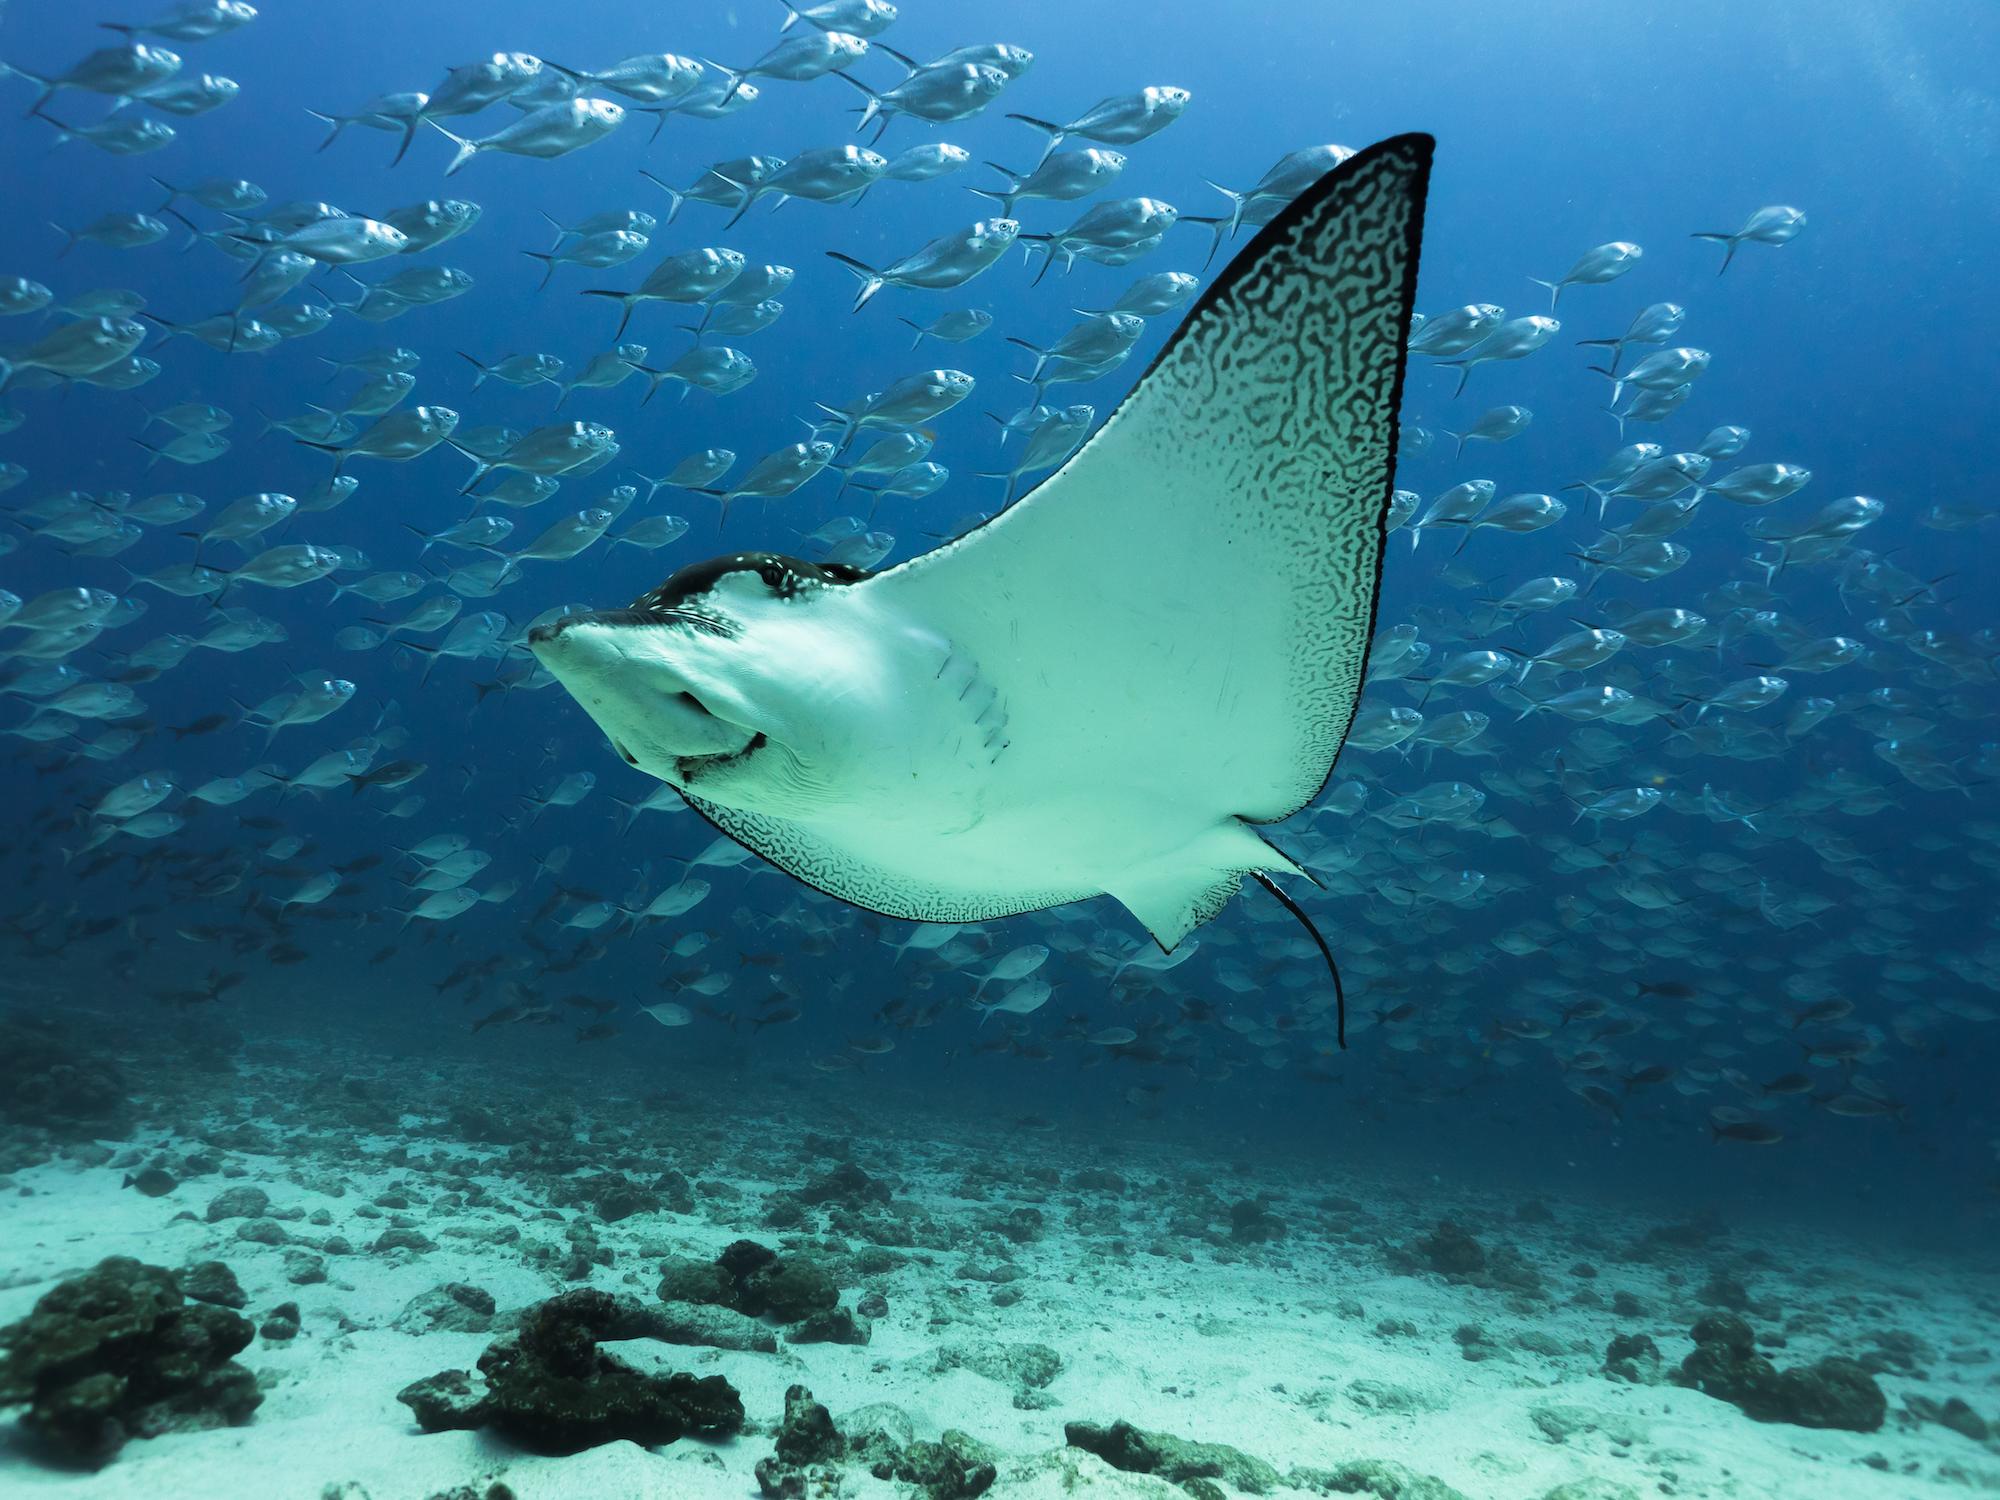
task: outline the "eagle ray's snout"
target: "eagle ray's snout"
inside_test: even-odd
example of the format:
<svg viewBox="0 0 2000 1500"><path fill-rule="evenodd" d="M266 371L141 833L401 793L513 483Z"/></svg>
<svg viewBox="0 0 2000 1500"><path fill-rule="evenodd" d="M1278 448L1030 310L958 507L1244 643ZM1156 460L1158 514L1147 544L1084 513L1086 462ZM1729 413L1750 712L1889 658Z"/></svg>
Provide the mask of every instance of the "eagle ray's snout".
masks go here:
<svg viewBox="0 0 2000 1500"><path fill-rule="evenodd" d="M653 623L653 617L644 611L625 609L603 611L581 612L563 616L546 624L536 626L528 632L527 642L531 648L548 644L558 639L569 629L583 625L615 626Z"/></svg>

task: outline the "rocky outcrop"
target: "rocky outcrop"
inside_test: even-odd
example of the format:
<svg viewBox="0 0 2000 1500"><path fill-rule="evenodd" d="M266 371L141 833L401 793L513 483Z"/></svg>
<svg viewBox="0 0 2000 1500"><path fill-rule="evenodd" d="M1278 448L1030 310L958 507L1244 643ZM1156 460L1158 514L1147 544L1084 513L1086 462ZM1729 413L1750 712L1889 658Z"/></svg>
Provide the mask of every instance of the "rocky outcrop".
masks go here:
<svg viewBox="0 0 2000 1500"><path fill-rule="evenodd" d="M28 1317L0 1331L0 1405L26 1403L22 1426L59 1458L97 1468L113 1459L128 1440L247 1422L263 1398L252 1373L233 1359L254 1337L251 1323L230 1308L187 1300L172 1271L116 1256L44 1294Z"/></svg>
<svg viewBox="0 0 2000 1500"><path fill-rule="evenodd" d="M728 1435L741 1429L744 1413L738 1393L722 1376L656 1375L638 1369L599 1348L600 1341L652 1337L658 1313L630 1298L587 1289L562 1294L530 1309L518 1332L492 1342L478 1362L480 1382L464 1371L445 1371L405 1387L398 1395L425 1431L491 1427L529 1448L549 1454L566 1454L622 1439L649 1446L671 1443L688 1434Z"/></svg>

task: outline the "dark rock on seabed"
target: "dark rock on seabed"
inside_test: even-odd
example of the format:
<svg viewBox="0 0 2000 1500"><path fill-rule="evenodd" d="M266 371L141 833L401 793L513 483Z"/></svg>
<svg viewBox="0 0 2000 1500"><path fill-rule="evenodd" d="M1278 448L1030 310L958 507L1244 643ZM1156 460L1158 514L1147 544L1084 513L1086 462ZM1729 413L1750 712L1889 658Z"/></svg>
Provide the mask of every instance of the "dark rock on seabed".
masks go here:
<svg viewBox="0 0 2000 1500"><path fill-rule="evenodd" d="M938 1441L913 1440L892 1457L871 1470L877 1477L890 1478L915 1486L929 1500L972 1500L992 1486L997 1474L996 1463L973 1438L954 1430L947 1430Z"/></svg>
<svg viewBox="0 0 2000 1500"><path fill-rule="evenodd" d="M1611 1378L1635 1384L1656 1384L1660 1378L1661 1354L1655 1342L1646 1334L1622 1334L1613 1337L1605 1349L1604 1372Z"/></svg>
<svg viewBox="0 0 2000 1500"><path fill-rule="evenodd" d="M814 1262L800 1255L783 1255L747 1238L728 1244L711 1265L680 1257L663 1262L658 1294L663 1301L703 1303L725 1307L751 1318L768 1317L782 1324L801 1324L820 1317L808 1336L793 1341L867 1343L866 1326L835 1316L840 1291L830 1275Z"/></svg>
<svg viewBox="0 0 2000 1500"><path fill-rule="evenodd" d="M1037 1343L1009 1343L991 1340L977 1340L938 1348L933 1357L935 1370L942 1373L959 1367L1013 1388L1012 1405L1021 1410L1045 1409L1058 1403L1045 1391L1064 1367L1061 1355L1049 1346Z"/></svg>
<svg viewBox="0 0 2000 1500"><path fill-rule="evenodd" d="M872 1178L859 1166L848 1161L823 1174L809 1179L797 1195L800 1202L809 1205L841 1204L851 1208L858 1208L869 1203L887 1204L892 1196L887 1184Z"/></svg>
<svg viewBox="0 0 2000 1500"><path fill-rule="evenodd" d="M1259 1198L1239 1201L1230 1207L1231 1238L1240 1243L1262 1243L1283 1238L1288 1230L1286 1224L1273 1213L1265 1200Z"/></svg>
<svg viewBox="0 0 2000 1500"><path fill-rule="evenodd" d="M446 1371L409 1385L397 1394L425 1431L490 1427L536 1451L560 1455L622 1439L645 1445L668 1444L690 1433L726 1435L740 1430L745 1415L737 1392L722 1376L654 1375L637 1369L597 1347L601 1340L653 1337L659 1315L632 1298L586 1289L563 1294L530 1308L518 1333L494 1341L477 1362L485 1387L480 1391L467 1371Z"/></svg>
<svg viewBox="0 0 2000 1500"><path fill-rule="evenodd" d="M1486 1270L1487 1258L1483 1247L1454 1220L1441 1219L1432 1234L1415 1243L1411 1248L1421 1263L1430 1270L1445 1276L1475 1276Z"/></svg>
<svg viewBox="0 0 2000 1500"><path fill-rule="evenodd" d="M176 1274L176 1280L183 1294L193 1300L240 1311L247 1303L248 1298L235 1274L224 1262L205 1259Z"/></svg>
<svg viewBox="0 0 2000 1500"><path fill-rule="evenodd" d="M224 1190L211 1200L205 1211L205 1220L211 1224L234 1218L256 1219L264 1215L270 1203L269 1194L262 1188L247 1184L241 1184Z"/></svg>
<svg viewBox="0 0 2000 1500"><path fill-rule="evenodd" d="M1069 1444L1089 1452L1122 1471L1155 1475L1178 1485L1197 1500L1226 1500L1228 1488L1257 1496L1281 1487L1326 1495L1358 1495L1380 1500L1468 1500L1460 1491L1442 1481L1393 1462L1350 1460L1327 1466L1297 1466L1282 1475L1266 1461L1227 1444L1192 1441L1169 1434L1146 1431L1121 1420L1106 1426L1085 1422L1067 1423L1064 1433Z"/></svg>
<svg viewBox="0 0 2000 1500"><path fill-rule="evenodd" d="M1272 1465L1227 1444L1197 1442L1162 1433L1146 1431L1121 1420L1106 1426L1088 1422L1068 1422L1064 1428L1067 1444L1086 1450L1122 1471L1156 1475L1189 1489L1197 1482L1220 1480L1245 1493L1262 1495L1277 1487L1281 1477Z"/></svg>
<svg viewBox="0 0 2000 1500"><path fill-rule="evenodd" d="M1993 1426L1960 1397L1950 1397L1941 1402L1919 1395L1909 1395L1905 1399L1909 1413L1917 1419L1946 1427L1975 1442L1984 1443L1993 1435Z"/></svg>
<svg viewBox="0 0 2000 1500"><path fill-rule="evenodd" d="M1691 1331L1697 1346L1684 1360L1674 1379L1679 1383L1732 1403L1754 1420L1871 1433L1881 1427L1887 1412L1887 1401L1873 1377L1857 1361L1835 1356L1780 1371L1770 1360L1756 1352L1754 1331L1742 1318L1726 1313L1702 1318Z"/></svg>
<svg viewBox="0 0 2000 1500"><path fill-rule="evenodd" d="M1432 1476L1421 1474L1393 1461L1353 1460L1326 1467L1295 1467L1284 1476L1287 1486L1324 1495L1357 1495L1379 1500L1468 1500L1460 1490Z"/></svg>
<svg viewBox="0 0 2000 1500"><path fill-rule="evenodd" d="M785 1407L778 1431L774 1453L758 1461L754 1470L760 1489L768 1500L799 1500L807 1493L810 1466L836 1463L846 1454L846 1441L838 1431L827 1408L815 1400L809 1388L793 1384L785 1393Z"/></svg>
<svg viewBox="0 0 2000 1500"><path fill-rule="evenodd" d="M853 1310L839 1305L810 1314L787 1332L786 1341L792 1344L830 1343L856 1346L868 1345L872 1336L872 1328L866 1319L857 1317Z"/></svg>
<svg viewBox="0 0 2000 1500"><path fill-rule="evenodd" d="M419 1334L433 1332L485 1333L491 1331L496 1311L495 1300L489 1292L472 1284L452 1282L441 1284L411 1299L397 1315L392 1326L406 1332Z"/></svg>
<svg viewBox="0 0 2000 1500"><path fill-rule="evenodd" d="M301 1326L301 1314L297 1302L288 1301L279 1304L268 1314L258 1330L261 1337L273 1342L287 1342L297 1337Z"/></svg>
<svg viewBox="0 0 2000 1500"><path fill-rule="evenodd" d="M263 1399L252 1372L232 1360L254 1337L251 1323L230 1309L187 1301L172 1272L116 1256L46 1292L28 1317L0 1331L0 1405L26 1403L22 1426L68 1461L99 1468L114 1458L128 1439L245 1423Z"/></svg>

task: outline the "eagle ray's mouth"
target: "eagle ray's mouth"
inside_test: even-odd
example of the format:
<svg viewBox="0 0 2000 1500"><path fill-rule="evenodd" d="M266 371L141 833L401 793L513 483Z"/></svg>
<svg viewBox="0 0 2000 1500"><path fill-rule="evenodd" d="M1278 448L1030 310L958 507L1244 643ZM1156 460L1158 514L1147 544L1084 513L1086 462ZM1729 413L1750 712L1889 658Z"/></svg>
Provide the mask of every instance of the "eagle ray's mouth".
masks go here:
<svg viewBox="0 0 2000 1500"><path fill-rule="evenodd" d="M745 762L768 743L766 735L758 732L739 750L677 757L674 763L676 774L684 785L713 773L725 766Z"/></svg>

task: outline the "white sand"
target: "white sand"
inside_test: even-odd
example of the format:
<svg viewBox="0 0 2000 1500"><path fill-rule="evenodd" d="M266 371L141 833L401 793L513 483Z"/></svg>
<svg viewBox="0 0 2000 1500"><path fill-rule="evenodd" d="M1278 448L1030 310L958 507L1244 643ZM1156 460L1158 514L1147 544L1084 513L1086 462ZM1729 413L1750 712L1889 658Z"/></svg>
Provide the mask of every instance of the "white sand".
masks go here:
<svg viewBox="0 0 2000 1500"><path fill-rule="evenodd" d="M787 1386L804 1382L836 1415L875 1401L904 1407L921 1437L958 1427L1008 1453L995 1494L1037 1500L1081 1487L1176 1500L1186 1492L1063 1448L1064 1421L1126 1419L1148 1429L1232 1444L1284 1470L1359 1458L1397 1461L1480 1500L1538 1500L1561 1484L1597 1477L1614 1486L1579 1494L1776 1497L1834 1500L2000 1491L2000 1446L1898 1417L1904 1395L1961 1396L1986 1417L2000 1417L2000 1287L1953 1264L1884 1263L1814 1232L1757 1233L1767 1263L1740 1270L1753 1294L1808 1322L1775 1357L1782 1366L1841 1351L1873 1327L1905 1328L1935 1348L1925 1381L1882 1375L1892 1415L1869 1435L1760 1424L1696 1391L1618 1383L1601 1374L1603 1346L1616 1331L1650 1332L1672 1366L1686 1351L1704 1266L1740 1266L1744 1235L1702 1253L1635 1265L1614 1257L1655 1223L1593 1205L1552 1203L1553 1223L1516 1223L1513 1203L1464 1185L1377 1184L1349 1173L1312 1184L1243 1178L1234 1166L1140 1143L1094 1142L1090 1155L1048 1133L952 1141L930 1120L901 1133L879 1120L854 1153L867 1171L901 1177L897 1198L953 1234L953 1250L906 1250L910 1263L843 1289L843 1302L880 1290L890 1303L868 1347L785 1346L774 1356L627 1342L617 1352L648 1367L724 1374L741 1392L753 1429L728 1442L685 1441L652 1451L621 1442L567 1458L536 1457L486 1433L419 1434L394 1393L413 1378L474 1363L488 1335L402 1333L387 1326L409 1299L447 1280L476 1283L513 1308L572 1286L525 1262L518 1247L468 1244L447 1228L516 1224L529 1239L562 1240L521 1182L495 1170L479 1179L522 1213L416 1214L441 1248L426 1254L367 1252L386 1221L356 1212L394 1183L431 1197L456 1184L382 1164L383 1138L287 1147L282 1155L217 1151L239 1178L204 1177L159 1200L120 1188L117 1168L59 1162L18 1172L0 1199L0 1323L20 1317L58 1278L112 1254L173 1266L220 1257L240 1275L253 1320L285 1299L301 1305L304 1331L289 1345L257 1340L243 1355L269 1392L249 1426L134 1442L97 1474L51 1469L31 1458L10 1423L0 1427L0 1494L278 1500L420 1500L452 1486L502 1477L523 1500L671 1496L676 1500L749 1497ZM791 1097L784 1119L732 1118L723 1148L663 1130L659 1160L743 1188L740 1201L702 1200L699 1214L643 1213L598 1231L618 1259L588 1283L651 1298L658 1273L641 1242L703 1257L744 1235L778 1247L785 1236L758 1227L766 1194L824 1168L796 1145L819 1106ZM1487 1247L1510 1243L1548 1279L1551 1301L1511 1306L1505 1292L1388 1270L1380 1249L1419 1238L1444 1214L1463 1215ZM285 1224L306 1241L344 1233L361 1253L329 1258L326 1284L288 1285L282 1249L236 1240L237 1222L175 1221L238 1180L266 1187L276 1210L327 1210L332 1225ZM1063 1356L1047 1410L1017 1410L1008 1387L964 1369L937 1373L938 1348L980 1339L1047 1344ZM1224 1211L1211 1242L1166 1230L1193 1198L1189 1180L1207 1181L1225 1203L1262 1189L1290 1232L1270 1245L1231 1245ZM1044 1238L1016 1246L978 1226L1024 1202L1046 1215ZM275 1111L297 1077L251 1068L234 1088ZM1019 1303L998 1307L994 1285L956 1273L1005 1260L1020 1268ZM1116 1160L1126 1192L1073 1190L1070 1172ZM1453 1330L1476 1322L1498 1352L1477 1364L1463 1358ZM843 1489L854 1496L903 1492L850 1466ZM987 1201L963 1198L969 1162L995 1169ZM1317 1206L1329 1191L1371 1206L1359 1216ZM1638 1296L1644 1315L1613 1316L1615 1291ZM1601 1270L1588 1282L1568 1270L1587 1258ZM1387 1319L1415 1325L1415 1334L1376 1332ZM339 1198L298 1184L343 1181ZM427 1151L431 1132L415 1129L405 1143ZM1587 1286L1605 1305L1568 1305ZM821 1085L837 1102L846 1079Z"/></svg>

